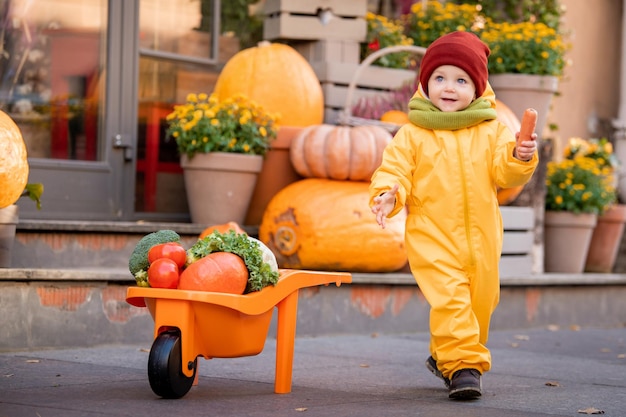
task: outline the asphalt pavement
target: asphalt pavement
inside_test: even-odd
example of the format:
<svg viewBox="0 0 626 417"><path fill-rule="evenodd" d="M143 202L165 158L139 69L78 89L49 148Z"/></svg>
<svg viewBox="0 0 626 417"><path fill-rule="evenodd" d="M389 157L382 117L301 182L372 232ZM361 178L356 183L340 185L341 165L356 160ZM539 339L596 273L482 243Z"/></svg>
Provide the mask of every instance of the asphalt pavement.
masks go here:
<svg viewBox="0 0 626 417"><path fill-rule="evenodd" d="M199 382L184 397L175 400L161 399L151 390L147 374L147 362L152 340L142 345L120 345L91 348L0 353L0 417L175 416L343 417L348 416L370 417L417 416L440 417L509 417L601 415L615 417L626 417L626 328L543 328L492 332L490 343L494 368L483 377L483 395L479 400L462 402L449 400L443 383L428 372L424 365L428 350L428 333L405 334L337 335L318 337L297 337L293 366L292 393L274 394L275 340L269 337L262 353L256 356L227 359L199 360Z"/></svg>

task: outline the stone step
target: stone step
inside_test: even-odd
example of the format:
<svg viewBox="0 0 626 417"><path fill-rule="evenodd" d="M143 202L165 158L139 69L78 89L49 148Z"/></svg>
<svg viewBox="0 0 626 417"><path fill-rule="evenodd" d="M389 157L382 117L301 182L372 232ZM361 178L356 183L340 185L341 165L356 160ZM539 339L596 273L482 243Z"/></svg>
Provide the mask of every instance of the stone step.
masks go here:
<svg viewBox="0 0 626 417"><path fill-rule="evenodd" d="M200 224L178 223L132 222L44 221L26 221L19 222L11 258L11 268L44 268L127 267L130 255L138 241L147 234L161 229L171 229L180 234L183 246L190 247L206 226ZM535 222L532 209L525 207L502 207L504 234L500 271L502 277L530 274L534 270L538 270L532 266L537 262L534 255L537 251L533 230ZM245 231L252 236L258 236L258 227L244 226Z"/></svg>
<svg viewBox="0 0 626 417"><path fill-rule="evenodd" d="M181 237L181 241L186 248L192 245L206 226L197 224L183 223L122 222L51 221L21 220L17 228L12 254L11 268L96 268L100 267L115 268L127 268L129 257L138 241L145 235L159 230L168 229L176 231ZM255 230L245 229L250 233L255 233Z"/></svg>
<svg viewBox="0 0 626 417"><path fill-rule="evenodd" d="M126 268L22 268L0 269L0 312L3 318L0 322L0 351L26 350L47 348L84 347L120 343L145 343L148 349L153 337L153 321L147 309L134 307L125 302L127 288L136 284ZM298 306L298 336L314 336L344 333L353 334L391 334L428 330L428 305L410 274L353 274L353 283L348 285L309 288L301 289ZM492 329L505 330L554 326L569 328L597 326L624 327L626 323L626 274L546 274L540 275L511 277L502 281L501 300L492 321ZM275 321L268 336L275 337Z"/></svg>

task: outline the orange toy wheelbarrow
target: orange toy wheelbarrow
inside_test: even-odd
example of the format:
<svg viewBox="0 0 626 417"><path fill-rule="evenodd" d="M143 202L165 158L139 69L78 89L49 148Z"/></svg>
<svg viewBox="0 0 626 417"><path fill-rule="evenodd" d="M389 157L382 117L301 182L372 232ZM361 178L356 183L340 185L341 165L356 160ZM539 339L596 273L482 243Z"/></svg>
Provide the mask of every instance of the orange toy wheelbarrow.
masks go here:
<svg viewBox="0 0 626 417"><path fill-rule="evenodd" d="M150 385L154 393L165 398L182 398L196 381L197 357L212 358L229 358L258 355L263 349L269 328L274 306L278 311L277 323L275 393L289 393L291 389L292 370L297 317L298 291L302 288L322 285L351 283L350 273L295 270L281 270L277 285L267 287L260 291L244 295L209 292L138 287L128 287L126 301L134 306L148 308L155 322L154 337L148 361L148 374Z"/></svg>

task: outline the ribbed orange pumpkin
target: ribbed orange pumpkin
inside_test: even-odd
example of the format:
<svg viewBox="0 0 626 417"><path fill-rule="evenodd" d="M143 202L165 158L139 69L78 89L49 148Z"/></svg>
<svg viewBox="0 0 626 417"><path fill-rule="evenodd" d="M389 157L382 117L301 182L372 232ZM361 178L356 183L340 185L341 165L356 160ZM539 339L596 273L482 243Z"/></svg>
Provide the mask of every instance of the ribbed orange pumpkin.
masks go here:
<svg viewBox="0 0 626 417"><path fill-rule="evenodd" d="M381 127L372 125L353 127L322 124L307 127L292 141L290 149L290 160L297 173L306 178L325 178L338 180L369 181L372 174L381 163L383 150L392 138L391 134Z"/></svg>
<svg viewBox="0 0 626 417"><path fill-rule="evenodd" d="M323 93L320 82L308 61L294 49L286 44L274 43L263 41L255 47L244 49L230 58L220 73L215 86L214 92L221 101L236 94L243 94L256 101L268 112L281 114L278 122L282 125L302 127L322 123L324 115L324 102Z"/></svg>
<svg viewBox="0 0 626 417"><path fill-rule="evenodd" d="M24 190L28 180L29 171L29 167L27 159L27 150L20 129L10 117L5 113L0 110L0 208L4 208L15 203L19 198Z"/></svg>
<svg viewBox="0 0 626 417"><path fill-rule="evenodd" d="M499 100L496 100L496 105L497 119L508 127L514 134L520 130L520 122L516 115L512 111L509 107ZM515 187L506 189L498 189L497 198L500 205L503 206L512 203L519 195L522 191L524 186Z"/></svg>
<svg viewBox="0 0 626 417"><path fill-rule="evenodd" d="M369 199L369 183L363 182L308 178L289 185L276 194L266 208L259 230L259 237L274 253L281 268L362 272L389 272L398 270L404 266L407 261L404 244L404 235L406 212L401 213L388 220L384 230L376 223L375 218L368 205Z"/></svg>

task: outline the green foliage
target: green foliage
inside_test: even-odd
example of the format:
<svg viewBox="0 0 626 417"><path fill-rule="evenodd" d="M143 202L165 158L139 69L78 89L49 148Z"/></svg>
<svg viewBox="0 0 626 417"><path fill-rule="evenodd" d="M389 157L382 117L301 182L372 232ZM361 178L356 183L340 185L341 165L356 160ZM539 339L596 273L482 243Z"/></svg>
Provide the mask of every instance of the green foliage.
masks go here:
<svg viewBox="0 0 626 417"><path fill-rule="evenodd" d="M169 126L167 134L173 137L176 141L179 153L185 154L191 159L196 153L227 152L257 155L264 155L269 148L271 141L276 137L277 131L276 123L277 117L268 113L257 103L242 95L236 95L220 102L215 95L199 94L189 94L186 104L174 106L174 111L167 116Z"/></svg>
<svg viewBox="0 0 626 417"><path fill-rule="evenodd" d="M560 76L566 64L564 56L568 46L559 28L560 10L554 1L548 1L541 4L537 1L527 0L522 2L468 1L458 4L451 2L442 3L436 0L429 0L424 8L421 2L413 4L410 13L402 17L405 33L417 45L426 47L439 37L453 31L468 31L476 34L490 47L489 74L516 73Z"/></svg>
<svg viewBox="0 0 626 417"><path fill-rule="evenodd" d="M220 18L221 24L221 33L230 32L235 33L240 42L240 47L243 49L255 46L258 42L262 40L263 30L263 18L249 13L249 6L256 4L260 0L230 0L221 2L221 14ZM210 24L213 8L213 0L202 0L201 7L202 19L199 30L204 31L210 31Z"/></svg>
<svg viewBox="0 0 626 417"><path fill-rule="evenodd" d="M425 8L423 7L421 2L414 3L409 14L402 16L402 20L406 35L413 40L414 44L420 46L427 47L438 38L443 35L455 31L467 31L476 32L482 20L479 10L475 5L464 4L458 5L447 2L444 4L436 0L429 0Z"/></svg>
<svg viewBox="0 0 626 417"><path fill-rule="evenodd" d="M518 22L531 21L544 24L558 31L560 26L560 21L564 8L560 5L559 0L455 0L454 3L461 4L471 4L481 7L481 14L491 19L496 22Z"/></svg>
<svg viewBox="0 0 626 417"><path fill-rule="evenodd" d="M40 210L42 206L41 203L41 197L43 193L44 189L43 184L39 183L28 183L25 187L25 189L21 196L28 196L31 200L35 201L37 209Z"/></svg>
<svg viewBox="0 0 626 417"><path fill-rule="evenodd" d="M553 29L542 23L533 23L529 22L513 23L504 22L486 24L484 29L479 32L481 39L490 46L491 52L489 59L489 74L515 73L558 76L562 73L566 63L564 57L567 48L561 36Z"/></svg>
<svg viewBox="0 0 626 417"><path fill-rule="evenodd" d="M147 271L149 267L148 254L149 250L154 246L158 244L170 242L180 242L180 236L173 230L164 229L148 234L141 238L135 247L129 259L129 270L136 280L139 286L147 286Z"/></svg>
<svg viewBox="0 0 626 417"><path fill-rule="evenodd" d="M568 143L564 150L564 156L568 159L574 159L582 156L595 159L602 170L604 175L613 175L614 170L619 167L619 161L613 150L613 145L605 138L591 138L587 140L579 137L573 137L568 140Z"/></svg>
<svg viewBox="0 0 626 417"><path fill-rule="evenodd" d="M228 252L233 253L241 257L244 261L249 272L248 284L244 293L248 293L260 290L269 285L276 285L279 276L278 272L272 270L271 266L263 260L263 253L257 241L251 239L244 233L237 233L233 230L230 230L223 234L217 231L199 240L192 247L187 250L187 263L188 265L214 252Z"/></svg>
<svg viewBox="0 0 626 417"><path fill-rule="evenodd" d="M387 19L386 17L368 12L366 16L367 26L367 33L366 42L361 44L361 59L365 58L374 52L386 47L398 45L412 45L414 42L403 34L404 27L398 22ZM408 51L384 55L371 64L382 67L406 69L415 66L411 59L411 55Z"/></svg>
<svg viewBox="0 0 626 417"><path fill-rule="evenodd" d="M590 213L601 214L612 204L616 201L616 195L612 183L612 177L606 175L600 166L597 159L581 156L573 159L565 159L559 162L554 161L548 162L546 184L547 189L545 209L555 211L569 211L575 213Z"/></svg>

